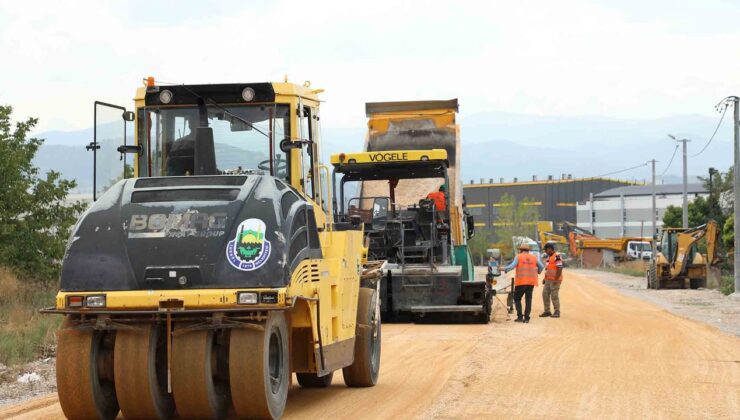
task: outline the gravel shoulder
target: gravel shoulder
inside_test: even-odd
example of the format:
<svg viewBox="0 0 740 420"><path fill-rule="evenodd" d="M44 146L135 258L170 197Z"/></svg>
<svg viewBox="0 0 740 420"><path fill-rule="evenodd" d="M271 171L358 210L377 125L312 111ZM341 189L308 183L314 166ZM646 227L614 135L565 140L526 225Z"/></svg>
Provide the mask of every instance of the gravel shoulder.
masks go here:
<svg viewBox="0 0 740 420"><path fill-rule="evenodd" d="M55 358L50 357L31 362L26 364L10 367L0 364L0 407L8 406L14 404L40 396L56 392L55 363Z"/></svg>
<svg viewBox="0 0 740 420"><path fill-rule="evenodd" d="M658 290L646 289L646 278L631 276L598 270L576 269L568 270L586 275L593 279L617 289L623 294L650 302L674 314L711 325L727 333L740 337L740 298L726 296L717 290L709 289L687 290L689 289Z"/></svg>

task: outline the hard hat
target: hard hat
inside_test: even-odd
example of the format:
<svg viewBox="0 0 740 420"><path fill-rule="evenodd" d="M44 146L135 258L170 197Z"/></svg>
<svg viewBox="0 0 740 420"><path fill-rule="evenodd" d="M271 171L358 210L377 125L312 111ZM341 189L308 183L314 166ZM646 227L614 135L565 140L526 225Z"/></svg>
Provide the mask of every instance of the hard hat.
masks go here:
<svg viewBox="0 0 740 420"><path fill-rule="evenodd" d="M531 248L529 244L525 242L522 242L518 247L519 250L524 250L528 251L532 249Z"/></svg>
<svg viewBox="0 0 740 420"><path fill-rule="evenodd" d="M444 184L440 186L439 189L440 192L444 192L446 189Z"/></svg>

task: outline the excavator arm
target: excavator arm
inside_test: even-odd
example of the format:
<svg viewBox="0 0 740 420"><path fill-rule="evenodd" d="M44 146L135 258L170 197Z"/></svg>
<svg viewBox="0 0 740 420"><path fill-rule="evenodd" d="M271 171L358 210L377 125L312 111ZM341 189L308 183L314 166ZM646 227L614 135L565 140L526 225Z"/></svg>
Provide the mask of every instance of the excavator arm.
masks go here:
<svg viewBox="0 0 740 420"><path fill-rule="evenodd" d="M677 243L675 254L671 266L671 276L675 278L686 272L687 265L689 264L689 255L692 247L706 235L709 235L707 240L708 250L708 262L713 265L717 259L717 245L718 225L714 220L710 220L709 222L698 227L681 232L676 235Z"/></svg>
<svg viewBox="0 0 740 420"><path fill-rule="evenodd" d="M720 261L719 249L721 242L721 238L718 224L714 220L710 220L706 225L707 234L706 232L707 242L707 258L708 264L713 265L717 265Z"/></svg>
<svg viewBox="0 0 740 420"><path fill-rule="evenodd" d="M543 243L543 247L546 242L551 242L563 244L568 244L568 239L561 235L556 234L551 232L543 232L540 236L541 242Z"/></svg>
<svg viewBox="0 0 740 420"><path fill-rule="evenodd" d="M575 256L580 256L580 247L579 243L584 239L589 238L595 238L595 236L590 232L584 229L580 228L576 225L568 222L564 222L564 227L567 233L567 241L569 248L570 255Z"/></svg>
<svg viewBox="0 0 740 420"><path fill-rule="evenodd" d="M539 237L540 242L543 247L547 242L551 242L569 245L568 238L564 236L557 234L553 232L553 223L550 221L538 221L536 224L537 228L537 232Z"/></svg>

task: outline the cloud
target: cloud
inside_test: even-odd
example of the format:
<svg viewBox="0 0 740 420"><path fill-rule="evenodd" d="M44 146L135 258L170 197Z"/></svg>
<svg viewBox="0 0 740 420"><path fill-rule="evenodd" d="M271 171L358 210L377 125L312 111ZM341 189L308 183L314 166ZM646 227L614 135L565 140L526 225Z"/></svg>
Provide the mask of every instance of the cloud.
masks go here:
<svg viewBox="0 0 740 420"><path fill-rule="evenodd" d="M718 3L665 3L663 7L643 7L642 3L618 7L609 2L576 0L564 2L519 1L457 2L426 1L324 2L70 2L3 2L0 6L0 46L5 62L0 102L16 105L17 116L40 116L42 129L80 128L90 126L92 102L96 99L130 106L134 90L147 74L171 82L204 83L279 80L286 74L296 83L310 79L314 86L326 88L322 113L326 126L364 126L364 101L401 100L459 97L463 116L490 110L543 115L607 115L615 117L653 117L682 113L713 114L712 105L736 88L733 78L721 76L740 71L740 56L726 53L728 45L738 45L740 34L735 25L713 26L711 22L691 20L692 13L738 18L738 10Z"/></svg>

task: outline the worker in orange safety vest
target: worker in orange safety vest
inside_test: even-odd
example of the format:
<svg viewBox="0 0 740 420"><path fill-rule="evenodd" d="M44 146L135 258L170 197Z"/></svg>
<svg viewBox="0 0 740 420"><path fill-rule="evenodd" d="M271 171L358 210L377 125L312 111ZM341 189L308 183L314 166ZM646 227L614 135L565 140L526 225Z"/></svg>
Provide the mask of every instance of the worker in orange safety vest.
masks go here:
<svg viewBox="0 0 740 420"><path fill-rule="evenodd" d="M427 195L427 199L433 200L435 205L436 211L439 213L446 211L445 185L444 184L439 187L439 190L435 192L431 192Z"/></svg>
<svg viewBox="0 0 740 420"><path fill-rule="evenodd" d="M517 315L515 322L519 322L528 323L530 319L532 296L534 287L538 284L538 276L544 268L544 266L538 257L530 253L530 247L528 243L523 243L518 246L519 253L509 265L504 268L505 273L515 269L514 289L513 293ZM522 297L525 297L525 308L523 313L521 303Z"/></svg>
<svg viewBox="0 0 740 420"><path fill-rule="evenodd" d="M543 295L544 311L539 317L545 317L560 318L560 313L559 291L563 278L562 272L563 270L563 261L561 255L555 251L553 243L547 243L544 247L547 257L547 264L545 270L545 276L543 280ZM550 300L554 308L554 312L550 313Z"/></svg>

